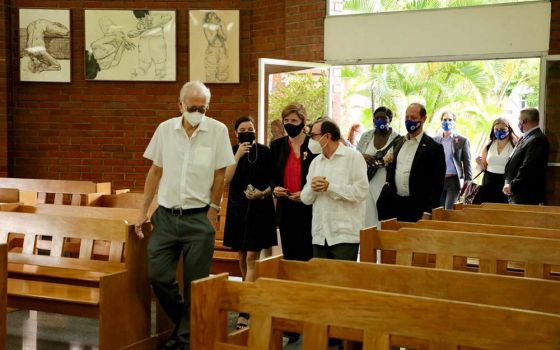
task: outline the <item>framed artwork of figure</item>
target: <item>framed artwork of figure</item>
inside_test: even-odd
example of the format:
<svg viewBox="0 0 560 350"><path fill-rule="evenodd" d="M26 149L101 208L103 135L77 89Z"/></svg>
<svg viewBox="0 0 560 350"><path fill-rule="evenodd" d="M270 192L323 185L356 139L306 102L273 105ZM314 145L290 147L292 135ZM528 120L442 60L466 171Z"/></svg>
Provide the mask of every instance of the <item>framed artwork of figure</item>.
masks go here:
<svg viewBox="0 0 560 350"><path fill-rule="evenodd" d="M239 83L239 10L191 10L189 13L189 80L198 80L208 83Z"/></svg>
<svg viewBox="0 0 560 350"><path fill-rule="evenodd" d="M66 83L71 81L71 41L70 18L70 9L29 9L23 8L19 9L20 81L27 82L61 82Z"/></svg>
<svg viewBox="0 0 560 350"><path fill-rule="evenodd" d="M85 10L85 74L87 80L132 81L176 81L176 12L169 10L159 10L139 9L137 10Z"/></svg>

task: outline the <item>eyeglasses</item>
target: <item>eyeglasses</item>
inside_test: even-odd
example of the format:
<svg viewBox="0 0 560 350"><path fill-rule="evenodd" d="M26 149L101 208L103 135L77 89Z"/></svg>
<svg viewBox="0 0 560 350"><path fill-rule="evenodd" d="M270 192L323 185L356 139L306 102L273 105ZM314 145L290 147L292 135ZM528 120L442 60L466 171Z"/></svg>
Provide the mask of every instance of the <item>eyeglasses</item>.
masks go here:
<svg viewBox="0 0 560 350"><path fill-rule="evenodd" d="M198 112L197 111L203 114L206 112L207 108L206 106L188 106L187 105L186 110L191 113L196 112Z"/></svg>
<svg viewBox="0 0 560 350"><path fill-rule="evenodd" d="M319 133L315 133L309 132L305 134L309 137L312 138L315 136L320 136L323 134Z"/></svg>

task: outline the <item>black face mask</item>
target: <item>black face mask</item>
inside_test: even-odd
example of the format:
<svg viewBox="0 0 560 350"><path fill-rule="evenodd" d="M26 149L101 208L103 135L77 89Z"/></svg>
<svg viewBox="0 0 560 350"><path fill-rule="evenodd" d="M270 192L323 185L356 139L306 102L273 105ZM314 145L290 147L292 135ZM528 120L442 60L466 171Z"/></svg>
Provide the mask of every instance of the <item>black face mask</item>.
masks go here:
<svg viewBox="0 0 560 350"><path fill-rule="evenodd" d="M288 123L283 125L289 137L294 138L298 136L301 132L304 127L304 123L298 124L300 125L295 125Z"/></svg>
<svg viewBox="0 0 560 350"><path fill-rule="evenodd" d="M239 144L245 143L248 142L252 144L255 139L255 132L249 132L239 132L237 138L238 136L238 140Z"/></svg>

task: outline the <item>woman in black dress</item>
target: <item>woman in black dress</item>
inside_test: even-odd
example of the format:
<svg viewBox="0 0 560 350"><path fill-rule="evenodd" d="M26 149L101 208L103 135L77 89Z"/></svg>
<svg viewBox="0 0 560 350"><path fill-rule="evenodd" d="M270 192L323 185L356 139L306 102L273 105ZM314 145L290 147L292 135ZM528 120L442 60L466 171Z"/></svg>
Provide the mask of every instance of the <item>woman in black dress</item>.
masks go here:
<svg viewBox="0 0 560 350"><path fill-rule="evenodd" d="M228 202L224 235L224 245L238 251L241 270L244 281L255 281L255 263L262 249L271 247L277 244L274 206L272 196L272 162L269 147L255 142L255 131L253 119L249 117L239 117L235 123L235 134L239 143L233 147L236 163L226 169L226 185L229 184Z"/></svg>

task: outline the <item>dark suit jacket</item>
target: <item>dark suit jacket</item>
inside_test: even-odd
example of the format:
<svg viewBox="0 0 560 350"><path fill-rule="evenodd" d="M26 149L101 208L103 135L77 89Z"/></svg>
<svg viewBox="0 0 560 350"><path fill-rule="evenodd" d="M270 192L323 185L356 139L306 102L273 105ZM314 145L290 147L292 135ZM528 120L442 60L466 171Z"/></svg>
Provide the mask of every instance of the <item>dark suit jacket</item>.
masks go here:
<svg viewBox="0 0 560 350"><path fill-rule="evenodd" d="M425 212L431 213L432 209L440 206L440 198L443 188L445 176L446 168L445 158L443 146L424 133L421 139L412 164L409 180L410 198L415 205L417 210ZM395 177L397 160L399 152L406 138L403 138L403 141L399 142L395 148L394 159L387 169L387 180L392 188L393 193L396 193Z"/></svg>
<svg viewBox="0 0 560 350"><path fill-rule="evenodd" d="M289 136L285 136L273 141L270 146L272 162L274 167L273 182L274 187L279 186L284 188L284 177L286 164L290 154ZM308 148L309 139L307 136L300 148L301 166L301 190L305 186L310 165L312 161L316 156ZM279 222L282 220L283 205L290 200L283 198L278 198L277 207L277 218ZM309 212L311 208L309 205Z"/></svg>
<svg viewBox="0 0 560 350"><path fill-rule="evenodd" d="M521 140L514 150L505 168L505 181L510 184L511 193L510 202L518 204L539 204L545 202L546 194L546 173L549 151L549 143L543 132L539 128L532 131Z"/></svg>
<svg viewBox="0 0 560 350"><path fill-rule="evenodd" d="M470 144L468 139L455 133L452 137L453 158L455 167L462 185L464 181L472 181L472 170L471 165ZM439 135L434 137L434 141L443 144L443 135Z"/></svg>

